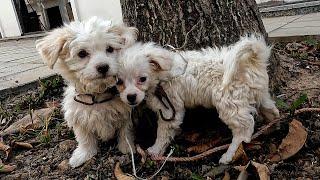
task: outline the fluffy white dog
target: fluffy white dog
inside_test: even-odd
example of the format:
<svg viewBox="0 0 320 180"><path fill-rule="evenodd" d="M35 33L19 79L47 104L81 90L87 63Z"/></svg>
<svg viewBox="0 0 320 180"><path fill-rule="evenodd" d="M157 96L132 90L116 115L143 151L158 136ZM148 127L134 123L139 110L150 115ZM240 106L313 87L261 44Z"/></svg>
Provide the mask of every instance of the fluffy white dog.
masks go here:
<svg viewBox="0 0 320 180"><path fill-rule="evenodd" d="M208 48L198 51L173 52L157 46L153 43L148 43L144 44L138 43L129 48L122 51L119 57L119 61L120 65L117 86L120 92L120 96L123 101L132 106L139 104L144 99L146 99L147 105L155 111L157 111L159 116L156 142L152 147L148 148L148 152L153 155L160 155L164 153L171 140L175 136L184 117L185 107L191 108L199 105L209 108L216 108L222 121L232 130L233 137L232 142L227 151L218 162L226 164L230 162L241 142L250 142L252 134L254 130L254 119L253 115L256 111L256 108L270 121L279 116L279 112L270 96L268 89L268 83L267 64L271 49L266 44L263 38L259 36L245 36L232 46L220 48Z"/></svg>
<svg viewBox="0 0 320 180"><path fill-rule="evenodd" d="M133 141L132 123L129 116L130 109L114 94L115 76L118 70L118 64L117 60L120 49L126 48L134 43L136 39L137 29L123 25L112 25L110 21L105 21L95 17L83 22L73 22L69 25L54 30L45 37L37 42L36 47L44 60L51 69L54 66L67 82L68 86L65 91L63 103L64 116L68 126L73 129L78 145L68 163L73 167L79 166L94 156L97 152L97 139L99 138L105 141L114 137L116 132L118 132L118 149L123 153L129 153L129 148L125 138L126 135L132 146L134 146Z"/></svg>

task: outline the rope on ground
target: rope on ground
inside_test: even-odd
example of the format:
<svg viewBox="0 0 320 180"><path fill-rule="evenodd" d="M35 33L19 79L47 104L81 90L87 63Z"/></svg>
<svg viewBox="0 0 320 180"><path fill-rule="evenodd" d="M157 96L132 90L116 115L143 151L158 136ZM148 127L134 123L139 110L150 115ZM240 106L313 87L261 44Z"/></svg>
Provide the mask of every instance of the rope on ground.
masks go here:
<svg viewBox="0 0 320 180"><path fill-rule="evenodd" d="M155 161L163 161L165 160L169 162L186 162L199 160L207 156L219 151L224 150L228 148L230 144L224 144L226 145L219 146L206 151L200 154L190 157L170 157L158 156L156 157L152 156L151 159ZM274 120L268 124L264 126L257 132L252 136L252 140L255 139L265 132L268 129L275 124L279 122L285 118L279 118ZM320 108L301 108L303 109L296 110L294 114L297 115L306 112L320 112ZM141 154L141 150L140 150L137 152Z"/></svg>
<svg viewBox="0 0 320 180"><path fill-rule="evenodd" d="M306 112L320 112L320 108L303 108L295 111L295 115L300 114Z"/></svg>

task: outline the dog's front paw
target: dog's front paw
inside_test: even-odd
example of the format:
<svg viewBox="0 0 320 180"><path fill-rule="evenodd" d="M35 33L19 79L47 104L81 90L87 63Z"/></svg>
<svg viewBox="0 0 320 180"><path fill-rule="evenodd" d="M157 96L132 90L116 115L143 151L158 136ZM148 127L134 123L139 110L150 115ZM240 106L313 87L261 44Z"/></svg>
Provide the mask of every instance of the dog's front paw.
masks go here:
<svg viewBox="0 0 320 180"><path fill-rule="evenodd" d="M82 148L78 147L79 148L76 148L72 155L72 156L69 160L69 162L70 166L74 168L79 166L83 164L85 162L90 159L95 155L96 155L97 151L96 150L90 151L88 151Z"/></svg>
<svg viewBox="0 0 320 180"><path fill-rule="evenodd" d="M148 154L152 156L158 156L162 155L162 151L161 148L155 147L157 146L151 146L153 147L149 147L147 150Z"/></svg>
<svg viewBox="0 0 320 180"><path fill-rule="evenodd" d="M219 162L221 164L229 164L232 160L233 155L232 157L230 154L226 153L224 153L220 159Z"/></svg>

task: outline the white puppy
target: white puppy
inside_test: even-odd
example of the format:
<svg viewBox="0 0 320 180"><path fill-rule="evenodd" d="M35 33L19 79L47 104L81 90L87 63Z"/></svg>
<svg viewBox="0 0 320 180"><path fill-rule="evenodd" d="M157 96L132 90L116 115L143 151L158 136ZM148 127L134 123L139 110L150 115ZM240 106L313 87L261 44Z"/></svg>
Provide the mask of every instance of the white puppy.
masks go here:
<svg viewBox="0 0 320 180"><path fill-rule="evenodd" d="M125 137L126 135L133 147L133 140L132 123L129 116L130 108L126 106L118 97L116 97L112 88L115 84L115 76L118 70L118 65L117 58L120 50L129 46L135 42L136 38L137 30L131 27L127 27L123 25L112 25L110 21L105 21L99 18L93 17L87 21L81 22L73 22L69 25L54 30L45 37L37 42L36 47L44 60L51 69L54 66L67 82L68 86L65 91L63 103L64 116L68 126L73 129L78 145L69 161L70 164L73 168L79 166L94 156L97 152L97 137L105 141L114 137L116 132L118 132L118 148L123 153L128 153L129 149Z"/></svg>
<svg viewBox="0 0 320 180"><path fill-rule="evenodd" d="M162 48L152 43L148 43L144 44L138 43L129 48L122 51L119 57L120 68L119 69L119 78L117 85L120 92L120 96L123 101L132 106L139 104L145 97L148 106L155 111L157 111L159 116L156 142L152 147L148 148L148 152L153 155L160 155L164 153L171 140L175 136L184 117L185 109L195 107L200 105L209 108L216 108L222 121L232 130L233 136L232 142L227 151L219 161L225 164L230 162L241 142L250 142L252 134L254 130L254 120L253 115L257 107L265 117L270 121L279 116L279 112L271 98L268 89L268 83L267 64L271 49L266 44L263 38L258 36L242 37L239 42L229 47L217 48L208 48L198 51L173 52ZM166 95L162 92L161 86L167 95L169 100L166 100Z"/></svg>

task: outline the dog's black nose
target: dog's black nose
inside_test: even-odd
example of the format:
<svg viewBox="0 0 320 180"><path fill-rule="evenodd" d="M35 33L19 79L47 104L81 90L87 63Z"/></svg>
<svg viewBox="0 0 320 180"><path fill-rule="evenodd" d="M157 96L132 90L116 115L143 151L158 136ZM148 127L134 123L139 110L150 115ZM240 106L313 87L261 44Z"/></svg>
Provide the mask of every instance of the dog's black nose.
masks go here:
<svg viewBox="0 0 320 180"><path fill-rule="evenodd" d="M127 98L130 103L135 103L137 95L135 94L129 94L128 93Z"/></svg>
<svg viewBox="0 0 320 180"><path fill-rule="evenodd" d="M105 64L101 65L100 65L96 67L97 71L102 74L106 74L107 73L109 69L109 65Z"/></svg>

